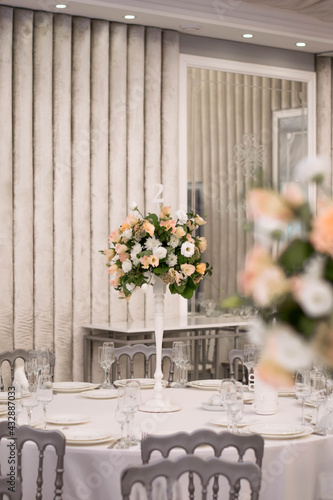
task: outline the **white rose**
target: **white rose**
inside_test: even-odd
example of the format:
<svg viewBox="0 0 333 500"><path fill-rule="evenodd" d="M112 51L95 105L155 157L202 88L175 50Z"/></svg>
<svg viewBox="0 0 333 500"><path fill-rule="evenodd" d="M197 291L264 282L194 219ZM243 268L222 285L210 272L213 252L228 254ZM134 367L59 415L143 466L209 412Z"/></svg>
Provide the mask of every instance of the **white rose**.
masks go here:
<svg viewBox="0 0 333 500"><path fill-rule="evenodd" d="M167 249L161 246L158 246L153 248L153 255L157 256L160 260L165 258L167 254Z"/></svg>
<svg viewBox="0 0 333 500"><path fill-rule="evenodd" d="M311 317L318 317L329 314L333 308L333 289L328 283L322 280L308 278L302 279L302 284L296 295L296 298L302 308L307 315Z"/></svg>
<svg viewBox="0 0 333 500"><path fill-rule="evenodd" d="M131 260L127 259L122 263L122 271L123 269L124 273L127 273L132 270L132 264Z"/></svg>
<svg viewBox="0 0 333 500"><path fill-rule="evenodd" d="M188 219L186 212L182 210L177 210L175 214L178 220L179 224L183 225L184 223L185 225Z"/></svg>
<svg viewBox="0 0 333 500"><path fill-rule="evenodd" d="M192 257L194 253L195 249L195 245L192 243L188 242L184 242L181 247L181 254L186 257Z"/></svg>
<svg viewBox="0 0 333 500"><path fill-rule="evenodd" d="M132 238L132 229L127 229L122 233L121 237L124 242L126 242Z"/></svg>
<svg viewBox="0 0 333 500"><path fill-rule="evenodd" d="M130 205L130 210L134 211L138 206L138 204L134 201L132 201Z"/></svg>

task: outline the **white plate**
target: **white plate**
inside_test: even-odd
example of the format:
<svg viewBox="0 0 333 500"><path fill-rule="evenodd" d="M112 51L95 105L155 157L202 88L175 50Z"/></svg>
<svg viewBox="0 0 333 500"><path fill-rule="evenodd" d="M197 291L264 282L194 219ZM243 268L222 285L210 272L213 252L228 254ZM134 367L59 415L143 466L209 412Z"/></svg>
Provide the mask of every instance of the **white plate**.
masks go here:
<svg viewBox="0 0 333 500"><path fill-rule="evenodd" d="M97 389L99 390L81 392L80 395L86 398L95 399L109 399L116 398L119 392L115 389Z"/></svg>
<svg viewBox="0 0 333 500"><path fill-rule="evenodd" d="M97 444L105 442L115 438L115 437L111 435L108 431L96 429L70 429L68 430L66 429L61 431L66 435L66 444L76 444L80 445L89 444L87 445L93 444Z"/></svg>
<svg viewBox="0 0 333 500"><path fill-rule="evenodd" d="M222 386L221 385L222 380L218 379L209 379L205 380L201 380L187 382L189 387L206 390L218 389Z"/></svg>
<svg viewBox="0 0 333 500"><path fill-rule="evenodd" d="M224 427L228 427L227 415L224 415L218 418L215 418L209 421L209 423L220 426ZM237 425L237 427L244 427L252 425L258 422L254 419L248 418L243 418Z"/></svg>
<svg viewBox="0 0 333 500"><path fill-rule="evenodd" d="M48 415L46 420L48 424L63 425L73 425L85 423L90 421L90 417L80 414L53 414L49 415Z"/></svg>
<svg viewBox="0 0 333 500"><path fill-rule="evenodd" d="M123 379L114 381L114 384L116 387L123 386L129 381L135 380L139 382L140 384L140 388L143 389L149 389L154 388L155 383L155 379L143 378L136 378L134 379ZM165 388L168 383L168 381L164 380L162 380L162 384Z"/></svg>
<svg viewBox="0 0 333 500"><path fill-rule="evenodd" d="M54 392L65 393L74 393L94 389L98 387L98 384L93 384L85 382L55 382L57 383L53 383L53 388Z"/></svg>
<svg viewBox="0 0 333 500"><path fill-rule="evenodd" d="M314 431L312 428L299 425L279 424L259 424L255 425L251 425L247 427L246 431L259 434L265 437L275 439L287 439L299 437L310 434Z"/></svg>
<svg viewBox="0 0 333 500"><path fill-rule="evenodd" d="M208 402L203 402L205 403L201 403L202 408L209 411L225 411L225 407L221 405L213 405Z"/></svg>
<svg viewBox="0 0 333 500"><path fill-rule="evenodd" d="M7 404L6 406L4 405L0 405L0 415L6 414L8 410Z"/></svg>

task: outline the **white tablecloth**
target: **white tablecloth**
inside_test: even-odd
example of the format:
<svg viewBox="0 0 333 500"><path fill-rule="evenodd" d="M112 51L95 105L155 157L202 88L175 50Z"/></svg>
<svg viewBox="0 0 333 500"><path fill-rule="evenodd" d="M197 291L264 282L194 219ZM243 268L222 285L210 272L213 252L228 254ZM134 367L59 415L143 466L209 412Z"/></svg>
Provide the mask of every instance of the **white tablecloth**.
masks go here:
<svg viewBox="0 0 333 500"><path fill-rule="evenodd" d="M312 435L303 438L286 440L265 440L262 486L260 500L319 500L319 473L331 471L333 460L333 434L325 437ZM120 473L128 465L141 463L139 446L126 450L109 450L108 443L95 446L67 446L65 461L65 475L64 500L120 500ZM199 428L209 428L219 432L225 429L208 422L222 413L204 410L200 404L207 400L211 391L189 389L165 389L166 396L172 401L183 406L180 412L157 414L138 412L135 417L135 423L141 426L142 430L149 433L167 434L179 431L192 431ZM116 399L100 400L93 400L85 398L79 394L57 394L48 408L49 413L81 413L91 417L91 422L82 425L102 429L107 429L116 435L120 432L114 416ZM251 405L245 405L245 416L253 418L259 423L300 423L301 407L294 398L279 397L279 411L275 415L267 416L256 415ZM30 477L24 476L24 500L35 499L28 484ZM143 400L152 396L152 390L143 390L142 395ZM201 448L200 454L208 454L207 448ZM26 459L24 465L29 468L29 464ZM23 412L20 417L21 421L24 417ZM228 457L229 449L224 456Z"/></svg>

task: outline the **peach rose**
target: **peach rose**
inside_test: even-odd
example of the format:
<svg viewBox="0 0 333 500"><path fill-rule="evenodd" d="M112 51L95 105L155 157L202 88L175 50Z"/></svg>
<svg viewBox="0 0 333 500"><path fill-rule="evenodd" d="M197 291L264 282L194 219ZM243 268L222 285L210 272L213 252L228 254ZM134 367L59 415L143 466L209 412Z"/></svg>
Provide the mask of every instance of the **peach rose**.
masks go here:
<svg viewBox="0 0 333 500"><path fill-rule="evenodd" d="M129 253L125 252L120 254L119 255L119 259L122 263L123 262L128 259L130 258L130 257Z"/></svg>
<svg viewBox="0 0 333 500"><path fill-rule="evenodd" d="M152 237L154 234L155 228L153 224L146 220L145 219L142 225L142 228Z"/></svg>
<svg viewBox="0 0 333 500"><path fill-rule="evenodd" d="M317 251L321 252L326 253L333 257L333 205L324 210L314 219L311 233L310 234L310 240L313 245Z"/></svg>
<svg viewBox="0 0 333 500"><path fill-rule="evenodd" d="M260 246L256 245L246 255L244 268L242 272L240 272L238 280L240 289L246 296L250 296L252 294L256 280L259 275L265 268L273 265L273 261L272 258L268 252Z"/></svg>
<svg viewBox="0 0 333 500"><path fill-rule="evenodd" d="M149 257L148 255L144 255L144 256L140 258L140 263L141 261L142 268L147 269L149 268Z"/></svg>
<svg viewBox="0 0 333 500"><path fill-rule="evenodd" d="M119 229L114 230L116 231L111 232L111 234L109 236L109 241L112 243L118 243L120 241L121 233Z"/></svg>
<svg viewBox="0 0 333 500"><path fill-rule="evenodd" d="M284 295L290 290L290 284L281 268L273 265L263 269L261 273L257 275L253 285L253 293L252 291L254 302L261 307L269 307L275 300Z"/></svg>
<svg viewBox="0 0 333 500"><path fill-rule="evenodd" d="M196 240L197 246L202 253L206 250L207 246L207 241L205 237L197 237Z"/></svg>
<svg viewBox="0 0 333 500"><path fill-rule="evenodd" d="M174 220L168 220L160 222L160 226L163 227L165 227L166 232L167 231L171 229L171 233L174 233L175 231L175 227L176 221Z"/></svg>
<svg viewBox="0 0 333 500"><path fill-rule="evenodd" d="M200 226L206 224L206 222L202 217L197 214L195 218L194 219L195 224L199 225Z"/></svg>
<svg viewBox="0 0 333 500"><path fill-rule="evenodd" d="M277 192L261 188L257 188L250 191L247 198L247 205L249 212L249 216L253 219L257 219L261 217L269 217L284 221L288 221L294 218L294 214L286 200Z"/></svg>
<svg viewBox="0 0 333 500"><path fill-rule="evenodd" d="M153 266L153 267L157 267L159 264L159 258L155 255L153 254L149 256L148 259L149 264Z"/></svg>
<svg viewBox="0 0 333 500"><path fill-rule="evenodd" d="M119 267L118 268L117 264L113 263L115 264L113 264L110 266L109 266L108 270L109 274L113 274L118 271Z"/></svg>
<svg viewBox="0 0 333 500"><path fill-rule="evenodd" d="M194 273L196 269L195 266L194 266L190 264L183 264L180 266L182 271L185 275L186 276L190 276Z"/></svg>
<svg viewBox="0 0 333 500"><path fill-rule="evenodd" d="M195 241L192 236L188 233L186 236L187 241L194 244L195 242Z"/></svg>
<svg viewBox="0 0 333 500"><path fill-rule="evenodd" d="M160 219L165 219L169 217L171 212L171 207L169 206L163 206L165 207L161 207L159 214Z"/></svg>
<svg viewBox="0 0 333 500"><path fill-rule="evenodd" d="M196 270L199 274L203 275L205 273L206 269L206 264L204 263L200 263L196 265Z"/></svg>
<svg viewBox="0 0 333 500"><path fill-rule="evenodd" d="M129 214L126 218L120 229L121 229L122 232L136 225L139 221L138 217L137 217L133 214Z"/></svg>
<svg viewBox="0 0 333 500"><path fill-rule="evenodd" d="M176 226L174 233L177 238L180 238L184 236L185 234L185 233L184 229L180 226L178 226L177 228Z"/></svg>
<svg viewBox="0 0 333 500"><path fill-rule="evenodd" d="M125 253L128 249L126 245L118 243L116 246L116 253L118 254Z"/></svg>
<svg viewBox="0 0 333 500"><path fill-rule="evenodd" d="M104 250L104 252L106 256L108 261L110 261L115 255L115 251L112 247L111 249L108 249Z"/></svg>

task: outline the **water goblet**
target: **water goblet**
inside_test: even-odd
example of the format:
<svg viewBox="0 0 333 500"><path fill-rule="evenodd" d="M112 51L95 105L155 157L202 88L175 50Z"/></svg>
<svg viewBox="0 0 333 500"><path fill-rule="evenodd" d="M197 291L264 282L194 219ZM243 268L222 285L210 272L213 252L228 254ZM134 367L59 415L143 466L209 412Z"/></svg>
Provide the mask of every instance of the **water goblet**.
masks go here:
<svg viewBox="0 0 333 500"><path fill-rule="evenodd" d="M141 400L141 394L140 385L139 381L135 380L131 380L126 382L125 387L125 392L124 407L126 407L129 415L128 430L128 434L127 438L132 446L139 443L139 439L136 438L133 433L133 429L134 415L138 411Z"/></svg>
<svg viewBox="0 0 333 500"><path fill-rule="evenodd" d="M188 375L188 367L190 366L191 360L191 346L189 342L184 342L182 352L182 357L180 363L180 375L181 373L180 382L181 387L186 387Z"/></svg>
<svg viewBox="0 0 333 500"><path fill-rule="evenodd" d="M37 361L38 369L40 374L48 374L49 372L50 367L49 356L49 351L48 347L41 347L41 348L37 350Z"/></svg>
<svg viewBox="0 0 333 500"><path fill-rule="evenodd" d="M43 410L43 428L46 429L46 408L48 404L52 401L53 397L53 390L52 377L49 375L42 374L38 376L37 393L37 400L42 404Z"/></svg>
<svg viewBox="0 0 333 500"><path fill-rule="evenodd" d="M326 396L326 378L324 374L320 371L316 369L310 371L310 385L311 389L310 396L310 401L314 404L316 409L315 414L315 425L314 423L315 429L318 425L318 410L319 406L325 402Z"/></svg>
<svg viewBox="0 0 333 500"><path fill-rule="evenodd" d="M126 385L122 387L118 387L118 398L115 416L117 421L121 427L121 437L118 443L113 448L126 449L137 443L139 441L132 437L132 422L134 414L137 410L140 403L140 382L132 380L137 384ZM125 426L126 428L126 432L124 432Z"/></svg>
<svg viewBox="0 0 333 500"><path fill-rule="evenodd" d="M113 342L109 342L102 344L104 345L98 348L98 361L101 366L104 370L105 374L105 379L101 387L103 389L112 389L113 385L110 380L110 371L112 363L115 361L115 351Z"/></svg>
<svg viewBox="0 0 333 500"><path fill-rule="evenodd" d="M39 402L37 398L36 386L34 385L29 385L28 390L29 394L22 398L21 405L22 403L22 407L26 408L28 420L28 425L30 425L31 427L32 417L32 411L34 407L38 406Z"/></svg>
<svg viewBox="0 0 333 500"><path fill-rule="evenodd" d="M302 404L302 420L301 424L306 425L304 414L304 410L305 402L309 397L311 393L310 378L309 372L304 370L305 371L296 371L295 376L295 394L298 400L300 400Z"/></svg>
<svg viewBox="0 0 333 500"><path fill-rule="evenodd" d="M243 362L244 366L246 366L248 373L248 378L249 378L252 368L255 366L257 357L257 353L256 346L253 344L245 344L243 348Z"/></svg>
<svg viewBox="0 0 333 500"><path fill-rule="evenodd" d="M235 390L229 393L231 399L225 404L229 405L229 409L232 427L231 428L231 432L236 434L240 434L237 425L242 419L243 417L244 402L243 395L243 385L239 382L235 380Z"/></svg>
<svg viewBox="0 0 333 500"><path fill-rule="evenodd" d="M175 383L172 385L174 388L178 388L182 387L180 381L180 375L181 363L183 356L183 350L184 342L182 341L174 341L172 345L172 358L174 362L176 369L176 375L175 379L176 379Z"/></svg>
<svg viewBox="0 0 333 500"><path fill-rule="evenodd" d="M235 380L231 379L223 379L221 383L220 392L221 400L221 404L226 408L227 414L227 419L228 423L227 430L231 432L231 405L236 403L237 398L236 397L236 385Z"/></svg>

